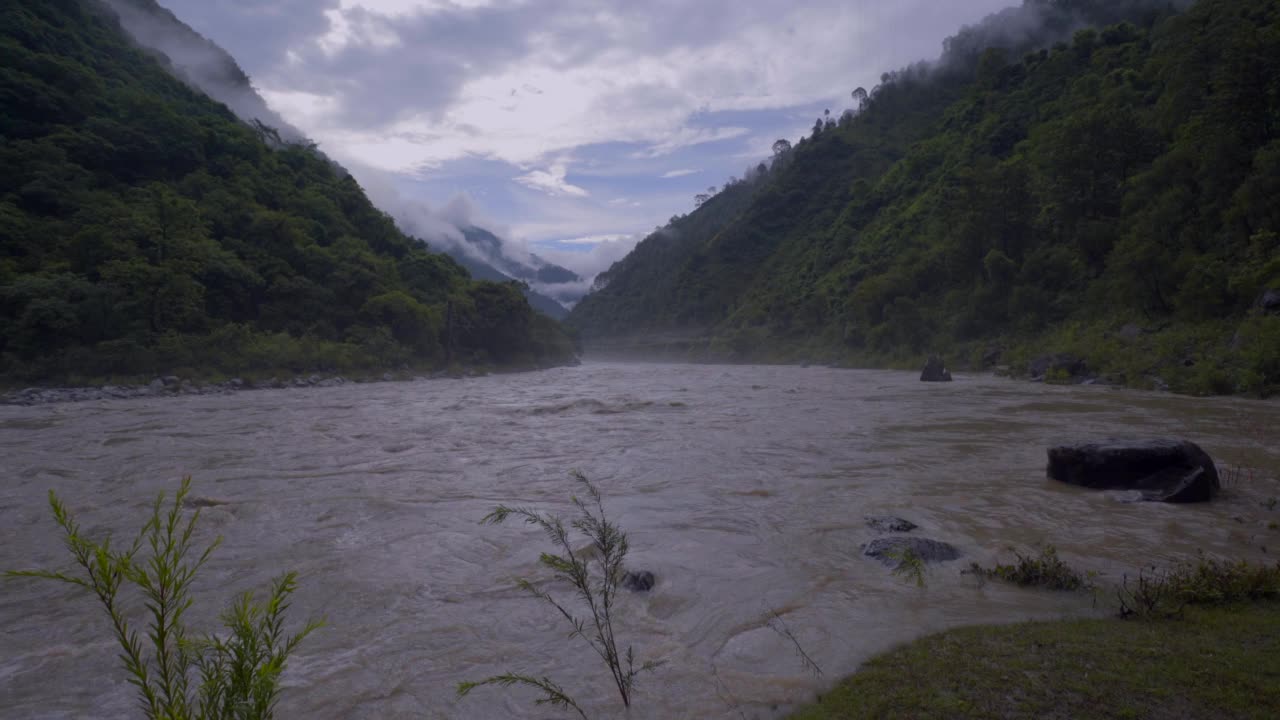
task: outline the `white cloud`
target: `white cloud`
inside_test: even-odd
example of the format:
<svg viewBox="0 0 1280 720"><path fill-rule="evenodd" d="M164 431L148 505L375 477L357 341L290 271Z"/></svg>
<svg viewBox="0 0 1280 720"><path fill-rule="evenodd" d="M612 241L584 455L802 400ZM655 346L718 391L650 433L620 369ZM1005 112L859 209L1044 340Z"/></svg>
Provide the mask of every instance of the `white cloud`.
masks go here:
<svg viewBox="0 0 1280 720"><path fill-rule="evenodd" d="M558 161L551 166L548 171L536 170L513 179L518 183L551 195L562 195L576 197L585 197L589 195L586 189L567 182L567 165L562 161Z"/></svg>
<svg viewBox="0 0 1280 720"><path fill-rule="evenodd" d="M625 234L604 234L565 239L555 241L560 244L577 245L597 245L601 243L618 241L630 237Z"/></svg>
<svg viewBox="0 0 1280 720"><path fill-rule="evenodd" d="M642 151L635 153L632 157L641 158L650 158L664 156L682 148L727 140L743 136L750 132L747 128L739 127L709 128L697 128L683 127L669 134L660 141Z"/></svg>
<svg viewBox="0 0 1280 720"><path fill-rule="evenodd" d="M554 248L545 244L535 244L534 250L540 257L574 271L583 279L579 283L565 284L546 289L560 295L579 295L589 290L596 276L627 255L642 238L637 235L615 235L610 238L579 245L582 249L567 250Z"/></svg>
<svg viewBox="0 0 1280 720"><path fill-rule="evenodd" d="M815 2L793 7L770 7L770 3L730 9L717 2L667 9L641 4L605 4L590 10L570 3L538 13L528 3L464 2L405 0L342 0L340 8L329 10L329 33L311 41L331 55L335 48L363 48L370 57L349 68L350 76L330 83L324 102L313 102L298 123L326 146L337 143L357 145L386 169L418 168L469 156L493 158L520 165L534 164L584 145L609 142L648 144L641 157L661 156L689 146L739 137L749 132L741 127L691 127L690 120L702 112L785 108L803 104L847 102L851 87L873 85L880 72L937 52L941 37L1006 0L948 4L933 13L941 29L932 35L918 32L918 9L867 2ZM452 20L480 12L515 16L528 23L523 53L497 62L484 62L488 49L473 48L479 62L471 63L464 50L455 58L456 88L445 93L415 93L410 86L377 98L393 107L356 125L347 116L380 74L417 64L438 32L446 32ZM284 62L257 76L262 86L281 96L307 67ZM424 22L423 37L401 36L411 20ZM280 108L290 120L292 108Z"/></svg>
<svg viewBox="0 0 1280 720"><path fill-rule="evenodd" d="M536 0L164 0L165 4L240 60L272 107L335 158L403 176L435 177L459 167L484 168L433 199L438 207L453 191L471 192L520 236L533 240L592 237L646 228L690 207L693 199L653 180L689 176L691 167L717 181L765 158L777 137L795 138L812 126L814 108L843 109L854 86L874 87L881 72L938 55L943 38L1016 0L898 0L750 0L645 0ZM590 164L603 156L599 148L609 148L608 169ZM618 247L616 241L581 247Z"/></svg>

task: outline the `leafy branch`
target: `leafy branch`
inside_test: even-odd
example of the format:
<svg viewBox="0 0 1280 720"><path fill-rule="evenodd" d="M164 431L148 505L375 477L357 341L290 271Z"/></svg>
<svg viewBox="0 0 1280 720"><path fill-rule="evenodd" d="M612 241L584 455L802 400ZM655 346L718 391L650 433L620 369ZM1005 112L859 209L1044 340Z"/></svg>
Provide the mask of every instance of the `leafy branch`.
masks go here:
<svg viewBox="0 0 1280 720"><path fill-rule="evenodd" d="M561 517L524 507L498 506L481 520L482 524L498 525L514 517L542 529L559 554L542 552L538 563L552 572L553 580L566 582L574 588L574 595L590 614L579 616L560 599L526 579L517 580L518 587L556 610L572 627L570 638L581 637L606 665L624 706L630 708L636 676L660 667L661 662L645 662L637 666L631 645L620 653L614 626L614 612L617 593L624 574L624 563L629 547L626 533L608 520L599 491L581 472L574 470L571 475L585 493L585 499L572 495L571 501L578 514L567 524ZM525 685L539 690L545 694L537 703L582 710L560 687L549 680L516 673L507 673L476 682L465 682L458 685L458 696L466 696L473 688L485 685ZM590 539L594 553L576 552L570 541L570 528Z"/></svg>
<svg viewBox="0 0 1280 720"><path fill-rule="evenodd" d="M196 575L222 540L218 538L196 555L191 545L200 510L183 521L182 508L192 480L187 476L166 511L163 492L154 501L150 517L127 549L115 550L109 537L100 543L87 538L55 492L49 491L49 502L56 523L63 529L64 543L82 573L78 575L49 570L5 571L5 577L52 580L82 588L95 596L107 614L130 684L135 686L142 715L150 720L270 720L279 692L279 677L298 644L323 623L312 619L295 635L284 634L283 619L296 585L296 574L288 573L275 582L266 603L255 602L251 593L245 593L221 616L229 635L226 640L210 635L189 640L184 616L194 602L190 588ZM131 624L122 589L132 586L140 597L148 619L145 641ZM189 684L194 673L199 675L199 686L193 696ZM149 556L139 558L145 547Z"/></svg>

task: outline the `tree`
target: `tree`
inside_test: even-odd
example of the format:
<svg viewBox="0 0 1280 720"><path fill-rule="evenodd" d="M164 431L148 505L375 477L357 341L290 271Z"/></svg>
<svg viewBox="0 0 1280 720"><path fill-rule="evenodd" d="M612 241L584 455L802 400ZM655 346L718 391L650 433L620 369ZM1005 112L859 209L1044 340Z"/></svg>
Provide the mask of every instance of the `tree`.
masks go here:
<svg viewBox="0 0 1280 720"><path fill-rule="evenodd" d="M850 94L856 105L856 109L859 111L863 110L865 105L868 101L868 94L864 87L858 87Z"/></svg>
<svg viewBox="0 0 1280 720"><path fill-rule="evenodd" d="M783 155L792 150L792 145L787 139L778 139L773 143L772 148L773 156L778 157Z"/></svg>

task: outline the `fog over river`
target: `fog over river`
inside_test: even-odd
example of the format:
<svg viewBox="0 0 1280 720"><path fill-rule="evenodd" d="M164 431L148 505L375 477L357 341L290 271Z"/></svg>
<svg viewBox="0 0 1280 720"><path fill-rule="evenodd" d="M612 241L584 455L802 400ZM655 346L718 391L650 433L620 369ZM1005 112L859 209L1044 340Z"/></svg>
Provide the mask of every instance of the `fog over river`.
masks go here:
<svg viewBox="0 0 1280 720"><path fill-rule="evenodd" d="M0 568L69 567L45 494L56 488L89 532L127 537L141 524L156 493L174 490L185 473L194 476L193 494L226 502L201 512L202 537L226 537L200 578L191 621L201 630L237 591L264 588L285 569L301 573L291 619L322 615L330 624L306 641L286 672L279 718L556 718L525 690L482 688L457 701L454 684L511 669L557 680L596 717L621 717L608 672L554 611L512 587L514 576L543 577L537 553L551 549L541 532L518 523L481 527L477 522L498 502L566 512L575 467L594 480L631 541L630 566L657 574L655 590L621 597L619 634L643 658L667 663L639 680L631 719L774 717L830 686L872 655L929 632L964 624L1102 613L1112 596L1045 592L1019 589L960 575L969 562L1010 558L1007 547L1052 542L1068 562L1114 581L1137 567L1206 552L1255 560L1280 557L1279 513L1260 504L1280 488L1259 474L1234 483L1218 501L1196 506L1126 503L1118 496L1046 481L1045 448L1060 441L1114 436L1178 436L1200 443L1220 464L1280 469L1280 403L1238 399L1206 399L964 376L949 384L925 384L909 373L788 367L586 363L581 367L479 378L0 408ZM0 580L0 716L7 718L123 718L136 708L105 619L95 601L70 587L40 581ZM865 515L899 515L920 525L915 534L955 544L963 559L930 566L925 589L917 588L859 552L877 534L864 523ZM767 611L777 611L826 676L817 679L804 669L789 641L764 624Z"/></svg>

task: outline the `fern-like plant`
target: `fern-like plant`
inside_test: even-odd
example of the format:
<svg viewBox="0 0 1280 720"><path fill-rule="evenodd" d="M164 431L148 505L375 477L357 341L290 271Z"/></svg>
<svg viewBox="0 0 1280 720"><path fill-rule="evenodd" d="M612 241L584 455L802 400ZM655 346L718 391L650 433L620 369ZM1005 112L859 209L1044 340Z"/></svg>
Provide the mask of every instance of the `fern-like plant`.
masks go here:
<svg viewBox="0 0 1280 720"><path fill-rule="evenodd" d="M606 517L600 492L580 471L572 471L571 476L585 491L588 500L570 496L578 515L566 525L561 517L522 507L499 506L482 519L482 524L500 524L513 517L542 529L560 554L541 553L539 563L553 572L553 579L569 583L590 615L579 617L567 604L526 579L519 579L516 585L534 597L547 603L566 619L573 628L569 638L582 637L606 665L624 706L630 708L635 680L639 674L656 668L662 663L646 662L637 667L632 648L628 645L624 653L619 651L614 626L615 601L624 573L624 563L629 547L626 534ZM577 712L586 719L586 713L561 687L547 678L509 672L478 681L458 683L458 697L467 696L474 688L490 685L505 686L520 685L537 690L542 695L534 702ZM593 563L591 554L575 551L570 541L570 527L587 536L595 550Z"/></svg>
<svg viewBox="0 0 1280 720"><path fill-rule="evenodd" d="M286 635L282 626L290 597L296 588L296 574L289 573L276 580L265 602L256 601L251 593L245 593L222 615L226 636L190 636L184 617L194 602L190 588L197 573L220 543L221 537L199 552L191 546L199 509L184 520L182 510L192 479L185 478L169 509L164 510L164 493L157 497L148 520L128 548L113 547L110 537L98 543L86 537L56 493L50 490L49 501L56 522L63 529L65 545L82 572L75 574L46 570L6 571L8 577L56 580L82 588L94 596L106 612L130 683L136 688L142 714L149 720L270 720L279 692L279 677L288 658L304 638L323 624L311 620L295 635ZM145 641L129 619L136 604L125 597L125 588L132 588L140 600L148 620Z"/></svg>

